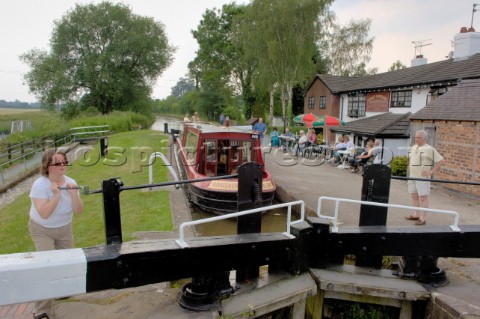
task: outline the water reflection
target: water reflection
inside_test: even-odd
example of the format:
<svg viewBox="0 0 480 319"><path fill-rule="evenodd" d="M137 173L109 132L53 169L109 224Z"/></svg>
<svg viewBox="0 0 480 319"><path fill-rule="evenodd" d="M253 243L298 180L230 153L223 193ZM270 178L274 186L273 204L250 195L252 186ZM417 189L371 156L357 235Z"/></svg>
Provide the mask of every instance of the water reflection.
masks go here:
<svg viewBox="0 0 480 319"><path fill-rule="evenodd" d="M168 131L170 132L171 129L175 129L177 130L182 128L183 122L179 119L174 117L160 116L158 116L151 129L164 132L165 124L166 122L168 125Z"/></svg>
<svg viewBox="0 0 480 319"><path fill-rule="evenodd" d="M236 218L224 220L195 226L199 236L212 236L233 235L237 233ZM265 212L262 216L262 233L278 232L282 232L286 231L287 210L286 207ZM192 219L197 220L207 218L214 216L199 209L195 208L192 211Z"/></svg>

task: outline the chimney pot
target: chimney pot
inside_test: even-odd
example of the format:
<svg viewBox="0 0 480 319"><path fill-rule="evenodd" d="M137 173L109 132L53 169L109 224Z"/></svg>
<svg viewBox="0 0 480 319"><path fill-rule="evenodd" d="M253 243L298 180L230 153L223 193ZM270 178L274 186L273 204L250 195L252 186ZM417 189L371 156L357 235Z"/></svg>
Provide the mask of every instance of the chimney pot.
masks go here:
<svg viewBox="0 0 480 319"><path fill-rule="evenodd" d="M461 33L466 33L467 32L467 28L465 27L461 27L460 32Z"/></svg>
<svg viewBox="0 0 480 319"><path fill-rule="evenodd" d="M468 28L468 32L475 32L475 29L473 27L469 27L471 28Z"/></svg>

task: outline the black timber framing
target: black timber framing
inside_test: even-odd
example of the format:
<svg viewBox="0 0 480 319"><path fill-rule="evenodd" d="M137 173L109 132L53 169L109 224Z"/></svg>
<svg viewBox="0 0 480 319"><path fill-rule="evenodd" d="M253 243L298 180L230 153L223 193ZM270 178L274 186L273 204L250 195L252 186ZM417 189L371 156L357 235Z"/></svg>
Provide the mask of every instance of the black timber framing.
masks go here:
<svg viewBox="0 0 480 319"><path fill-rule="evenodd" d="M140 286L158 282L164 282L247 267L267 265L275 265L284 269L293 274L298 274L308 270L308 264L297 264L305 258L299 258L298 254L303 251L300 240L278 233L272 234L249 234L234 236L200 238L188 239L189 248L181 248L172 240L115 244L83 249L87 258L87 281L86 286L88 292L97 291L113 288L117 289Z"/></svg>
<svg viewBox="0 0 480 319"><path fill-rule="evenodd" d="M454 232L449 227L389 228L378 226L369 226L344 228L338 233L330 233L327 224L319 218L312 217L308 221L292 226L292 233L297 237L291 238L282 233L262 234L248 234L219 237L193 238L188 240L189 247L181 248L172 240L168 240L114 244L84 249L87 260L87 291L91 292L113 288L120 289L185 278L253 266L270 265L277 269L283 269L293 274L299 274L311 268L325 268L328 263L343 263L341 256L349 254L357 255L463 257L480 258L480 225L460 225L461 232Z"/></svg>

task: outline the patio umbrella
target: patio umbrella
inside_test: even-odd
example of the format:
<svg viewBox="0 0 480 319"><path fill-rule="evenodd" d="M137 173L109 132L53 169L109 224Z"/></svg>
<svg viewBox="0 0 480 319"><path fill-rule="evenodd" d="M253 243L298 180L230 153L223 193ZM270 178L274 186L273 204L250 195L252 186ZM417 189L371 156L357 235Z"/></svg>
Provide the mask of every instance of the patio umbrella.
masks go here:
<svg viewBox="0 0 480 319"><path fill-rule="evenodd" d="M302 122L314 122L317 118L317 116L312 113L307 113L309 114L305 114L302 118Z"/></svg>
<svg viewBox="0 0 480 319"><path fill-rule="evenodd" d="M327 127L336 126L344 126L345 122L333 116L325 115L318 118L313 122L312 123L312 127L322 127L323 129L323 134L326 142L328 145L328 134L326 134L326 129Z"/></svg>
<svg viewBox="0 0 480 319"><path fill-rule="evenodd" d="M306 127L311 128L314 121L318 119L317 115L312 114L314 113L310 113L308 114L307 114L302 117L302 121Z"/></svg>
<svg viewBox="0 0 480 319"><path fill-rule="evenodd" d="M316 127L335 126L344 126L345 124L345 122L341 120L336 117L331 116L327 115L323 115L325 116L318 117L315 121L312 122L312 127Z"/></svg>
<svg viewBox="0 0 480 319"><path fill-rule="evenodd" d="M306 114L301 114L296 116L293 118L294 123L295 122L298 123L302 123L302 119L305 115Z"/></svg>

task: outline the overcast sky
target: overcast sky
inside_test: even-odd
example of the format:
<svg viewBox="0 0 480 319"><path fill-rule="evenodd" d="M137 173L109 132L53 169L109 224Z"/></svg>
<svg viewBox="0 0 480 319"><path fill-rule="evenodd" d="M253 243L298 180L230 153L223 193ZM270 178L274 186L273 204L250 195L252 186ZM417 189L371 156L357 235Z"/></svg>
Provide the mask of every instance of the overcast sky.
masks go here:
<svg viewBox="0 0 480 319"><path fill-rule="evenodd" d="M337 0L332 7L341 23L347 23L350 19L371 18L370 36L375 38L371 60L368 67L378 67L380 72L385 72L394 61L399 60L408 67L415 53L414 41L428 40L424 44L432 43L421 48L421 52L429 63L443 60L453 48L451 42L462 26L470 27L472 15L472 6L475 1L469 0ZM28 71L28 66L19 60L20 55L34 48L47 50L54 21L59 19L74 7L75 3L97 3L101 1L47 0L40 1L32 0L16 0L2 3L0 14L0 39L2 46L0 53L0 99L10 101L19 100L33 103L37 98L29 93L22 76ZM191 34L191 29L196 29L201 18L206 9L219 8L231 0L134 0L118 1L110 1L127 3L135 14L153 17L157 21L161 21L165 26L170 43L177 48L173 63L158 80L153 92L153 98L165 98L170 94L170 90L180 78L187 74L187 65L195 56L197 45ZM474 17L473 27L480 32L480 9ZM244 0L236 3L244 3L249 2Z"/></svg>

